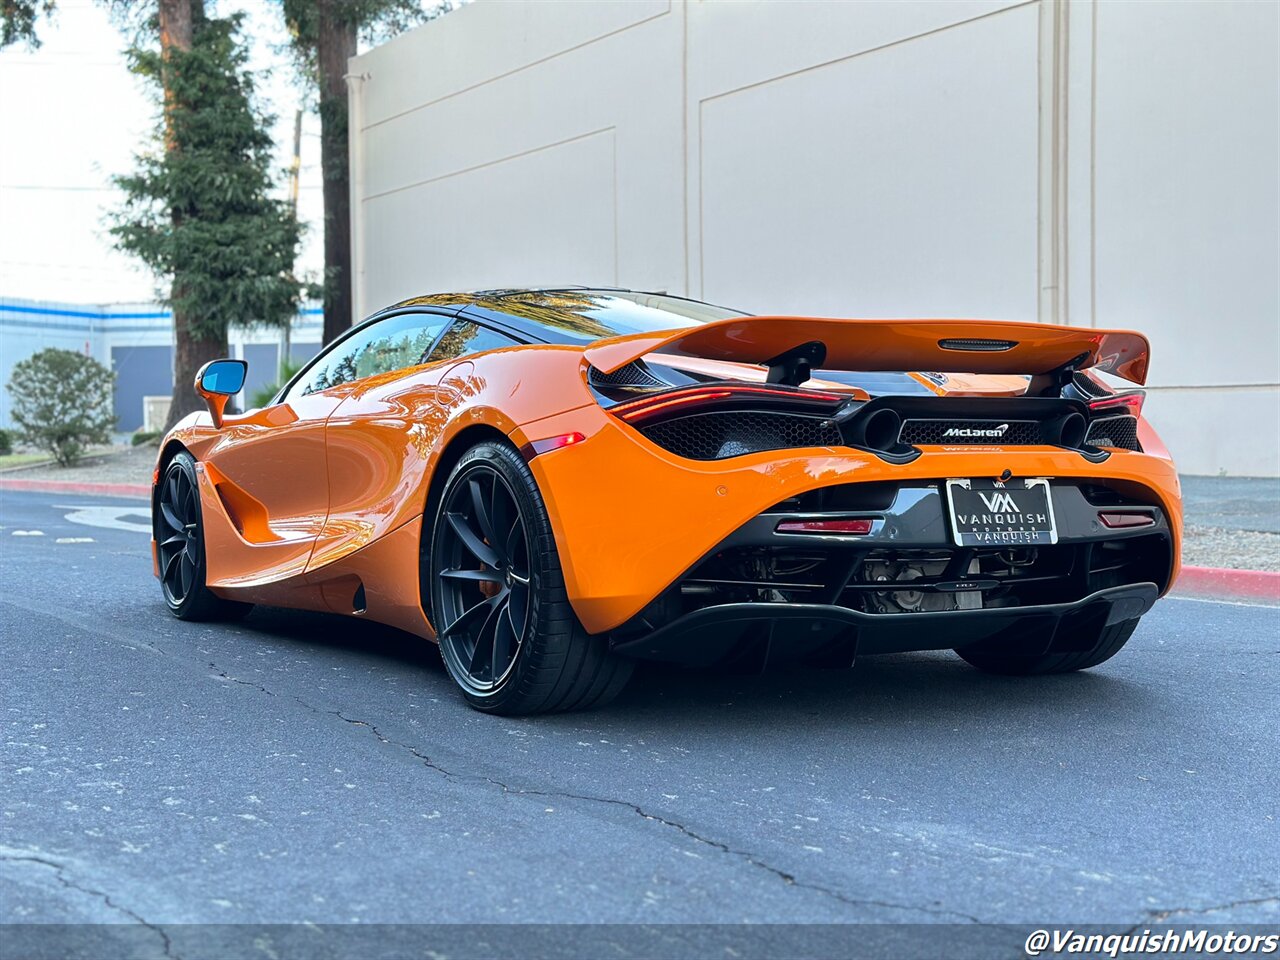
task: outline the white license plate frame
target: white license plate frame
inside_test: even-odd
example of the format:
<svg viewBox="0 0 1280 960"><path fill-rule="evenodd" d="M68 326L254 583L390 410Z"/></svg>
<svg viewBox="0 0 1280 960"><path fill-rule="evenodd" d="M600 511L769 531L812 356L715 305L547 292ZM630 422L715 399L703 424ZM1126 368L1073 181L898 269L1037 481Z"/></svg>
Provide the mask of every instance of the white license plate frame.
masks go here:
<svg viewBox="0 0 1280 960"><path fill-rule="evenodd" d="M965 547L1030 547L1057 544L1058 538L1051 487L1048 478L1030 478L1019 481L1004 482L974 478L953 478L946 481L946 507L950 531L955 545ZM1031 502L1018 503L1017 496L1032 496ZM978 502L972 505L961 500Z"/></svg>

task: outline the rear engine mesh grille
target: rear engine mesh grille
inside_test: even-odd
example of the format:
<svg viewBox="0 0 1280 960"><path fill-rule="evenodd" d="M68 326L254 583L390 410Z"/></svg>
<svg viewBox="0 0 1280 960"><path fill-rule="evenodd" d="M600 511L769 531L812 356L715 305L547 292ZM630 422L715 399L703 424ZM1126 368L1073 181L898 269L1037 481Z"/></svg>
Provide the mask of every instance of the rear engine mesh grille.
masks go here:
<svg viewBox="0 0 1280 960"><path fill-rule="evenodd" d="M603 386L630 386L647 387L660 386L664 383L653 375L639 361L633 361L609 373L605 373L593 367L589 370L591 383Z"/></svg>
<svg viewBox="0 0 1280 960"><path fill-rule="evenodd" d="M1093 421L1090 427L1086 442L1094 446L1116 448L1137 451L1142 451L1138 438L1138 425L1137 418L1127 415L1103 418Z"/></svg>
<svg viewBox="0 0 1280 960"><path fill-rule="evenodd" d="M699 460L716 460L768 450L818 446L838 446L844 444L839 431L835 426L823 429L821 418L756 411L743 412L716 412L696 414L641 427L640 431L653 442L679 456Z"/></svg>
<svg viewBox="0 0 1280 960"><path fill-rule="evenodd" d="M900 436L900 442L912 445L1036 445L1042 443L1040 425L1034 421L963 420L931 420L918 419L905 421Z"/></svg>
<svg viewBox="0 0 1280 960"><path fill-rule="evenodd" d="M699 460L716 460L763 451L804 447L846 445L837 427L822 428L822 418L765 411L722 411L690 415L638 428L648 439L681 457ZM904 422L899 442L912 445L944 445L1027 446L1044 444L1040 424L1034 421L965 420L935 420L917 419ZM1140 451L1136 419L1131 416L1116 416L1093 421L1086 440L1090 445Z"/></svg>

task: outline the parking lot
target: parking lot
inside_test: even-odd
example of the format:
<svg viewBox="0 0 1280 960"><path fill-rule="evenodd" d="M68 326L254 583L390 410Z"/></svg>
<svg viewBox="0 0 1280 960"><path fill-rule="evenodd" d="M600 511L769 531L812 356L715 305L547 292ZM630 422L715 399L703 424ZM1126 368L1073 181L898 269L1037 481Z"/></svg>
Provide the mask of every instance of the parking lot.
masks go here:
<svg viewBox="0 0 1280 960"><path fill-rule="evenodd" d="M367 622L260 608L239 624L184 624L168 616L151 575L144 502L5 491L0 500L0 621L5 679L0 923L126 923L154 955L181 955L182 924L587 923L602 916L632 924L843 923L1052 924L1250 923L1280 919L1280 710L1280 619L1276 608L1173 598L1159 603L1119 657L1088 673L1022 680L982 675L948 653L862 658L852 671L786 670L755 676L645 669L615 704L600 712L512 720L479 715L462 704L431 645Z"/></svg>

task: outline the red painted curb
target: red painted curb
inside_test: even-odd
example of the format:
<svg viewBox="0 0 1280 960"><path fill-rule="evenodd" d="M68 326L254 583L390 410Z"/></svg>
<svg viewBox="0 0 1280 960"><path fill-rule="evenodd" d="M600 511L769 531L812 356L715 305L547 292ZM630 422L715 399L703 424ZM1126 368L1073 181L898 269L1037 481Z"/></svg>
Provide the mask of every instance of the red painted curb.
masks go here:
<svg viewBox="0 0 1280 960"><path fill-rule="evenodd" d="M1174 588L1173 593L1207 597L1218 597L1227 596L1280 602L1280 572L1188 566L1183 566Z"/></svg>
<svg viewBox="0 0 1280 960"><path fill-rule="evenodd" d="M150 498L151 486L144 484L110 483L8 478L0 478L0 490L8 490L123 497L135 497Z"/></svg>

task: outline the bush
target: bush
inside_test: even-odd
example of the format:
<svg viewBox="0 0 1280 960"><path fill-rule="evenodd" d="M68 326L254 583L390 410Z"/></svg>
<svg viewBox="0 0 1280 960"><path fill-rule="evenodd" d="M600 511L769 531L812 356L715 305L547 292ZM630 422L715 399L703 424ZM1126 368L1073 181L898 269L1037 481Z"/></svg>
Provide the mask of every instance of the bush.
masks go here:
<svg viewBox="0 0 1280 960"><path fill-rule="evenodd" d="M13 436L10 430L0 429L0 456L10 455L13 451Z"/></svg>
<svg viewBox="0 0 1280 960"><path fill-rule="evenodd" d="M112 389L116 375L90 357L68 350L47 348L14 365L8 388L12 402L12 416L22 440L29 445L50 452L61 466L71 465L90 444L110 442L115 419L112 409Z"/></svg>
<svg viewBox="0 0 1280 960"><path fill-rule="evenodd" d="M152 431L138 430L133 433L130 438L132 446L140 446L146 444L155 444L164 434L160 431Z"/></svg>

